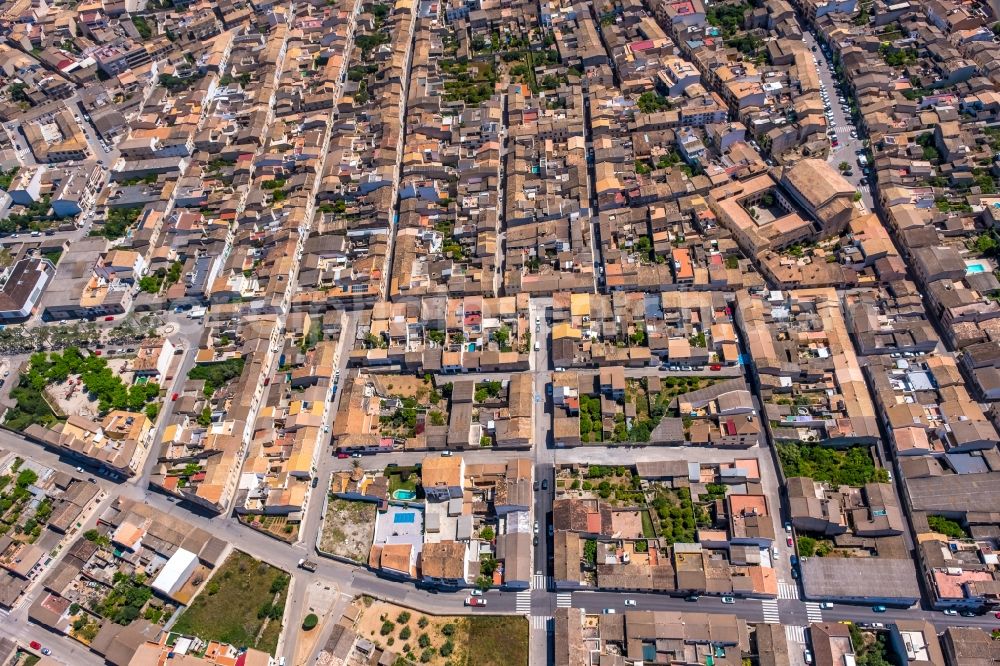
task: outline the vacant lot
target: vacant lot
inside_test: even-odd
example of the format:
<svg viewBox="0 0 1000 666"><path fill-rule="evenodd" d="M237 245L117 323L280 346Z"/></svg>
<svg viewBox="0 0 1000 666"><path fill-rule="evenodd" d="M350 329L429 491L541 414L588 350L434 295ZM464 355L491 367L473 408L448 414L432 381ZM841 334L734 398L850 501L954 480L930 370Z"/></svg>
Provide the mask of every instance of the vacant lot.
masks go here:
<svg viewBox="0 0 1000 666"><path fill-rule="evenodd" d="M195 635L206 640L216 640L238 646L248 646L274 654L281 629L281 620L285 602L289 577L287 573L235 550L206 583L205 587L172 628L176 632Z"/></svg>
<svg viewBox="0 0 1000 666"><path fill-rule="evenodd" d="M335 499L331 499L328 504L322 531L320 547L323 551L359 562L366 562L374 534L376 507L375 503Z"/></svg>
<svg viewBox="0 0 1000 666"><path fill-rule="evenodd" d="M781 464L786 477L804 476L820 482L860 487L870 482L888 482L888 475L885 469L876 468L870 449L862 446L855 446L844 449L837 449L810 444L778 443L777 448Z"/></svg>
<svg viewBox="0 0 1000 666"><path fill-rule="evenodd" d="M515 616L437 616L424 614L397 605L367 599L367 606L357 628L361 636L383 646L390 646L413 662L441 666L448 664L467 666L522 666L528 664L528 627L526 618Z"/></svg>

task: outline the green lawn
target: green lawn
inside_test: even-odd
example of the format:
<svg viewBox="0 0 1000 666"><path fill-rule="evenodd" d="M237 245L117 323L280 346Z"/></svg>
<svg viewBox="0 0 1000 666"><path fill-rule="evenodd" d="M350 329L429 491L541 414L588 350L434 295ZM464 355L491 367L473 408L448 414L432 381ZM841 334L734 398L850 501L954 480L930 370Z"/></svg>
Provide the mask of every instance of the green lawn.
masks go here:
<svg viewBox="0 0 1000 666"><path fill-rule="evenodd" d="M404 482L402 473L388 473L389 483L389 490L390 494L397 490L408 490L416 493L420 474L416 471L411 471Z"/></svg>
<svg viewBox="0 0 1000 666"><path fill-rule="evenodd" d="M216 640L238 646L252 647L274 654L281 629L281 610L284 606L287 593L288 573L259 561L240 551L234 551L205 584L204 588L171 629L176 632L198 636L207 640ZM256 637L269 613L272 619L258 641ZM277 601L272 605L277 590L280 590Z"/></svg>
<svg viewBox="0 0 1000 666"><path fill-rule="evenodd" d="M516 666L528 664L528 626L526 618L511 616L470 616L469 621L469 644L467 664L479 666Z"/></svg>
<svg viewBox="0 0 1000 666"><path fill-rule="evenodd" d="M642 520L642 528L643 536L647 538L655 538L655 533L652 521L648 511L642 511L640 515Z"/></svg>

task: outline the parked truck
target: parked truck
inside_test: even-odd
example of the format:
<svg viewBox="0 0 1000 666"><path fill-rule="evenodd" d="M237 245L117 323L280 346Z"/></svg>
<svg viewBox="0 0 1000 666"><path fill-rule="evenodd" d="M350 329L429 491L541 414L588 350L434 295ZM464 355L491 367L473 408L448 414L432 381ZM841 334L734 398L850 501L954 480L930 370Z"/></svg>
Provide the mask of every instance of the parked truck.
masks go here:
<svg viewBox="0 0 1000 666"><path fill-rule="evenodd" d="M315 572L318 566L316 562L306 559L300 559L298 562L298 567L311 572Z"/></svg>

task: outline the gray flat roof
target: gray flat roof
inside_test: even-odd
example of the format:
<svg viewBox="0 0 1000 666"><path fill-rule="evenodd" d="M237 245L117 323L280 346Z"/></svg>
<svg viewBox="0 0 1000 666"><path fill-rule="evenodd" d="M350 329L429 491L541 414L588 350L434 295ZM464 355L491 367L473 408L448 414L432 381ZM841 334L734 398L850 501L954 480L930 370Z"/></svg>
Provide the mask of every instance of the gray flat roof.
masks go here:
<svg viewBox="0 0 1000 666"><path fill-rule="evenodd" d="M843 598L897 599L908 601L918 600L921 596L914 565L911 559L864 558L810 557L801 560L803 587L806 599Z"/></svg>
<svg viewBox="0 0 1000 666"><path fill-rule="evenodd" d="M949 511L962 512L984 507L993 507L1000 506L1000 471L987 473L957 474L907 479L906 483L913 511Z"/></svg>

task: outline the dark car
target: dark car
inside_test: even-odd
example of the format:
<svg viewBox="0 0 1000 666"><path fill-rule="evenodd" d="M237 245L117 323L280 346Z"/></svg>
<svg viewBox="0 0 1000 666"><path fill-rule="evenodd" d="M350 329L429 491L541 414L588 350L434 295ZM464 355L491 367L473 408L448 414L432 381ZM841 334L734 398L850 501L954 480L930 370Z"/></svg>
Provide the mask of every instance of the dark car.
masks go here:
<svg viewBox="0 0 1000 666"><path fill-rule="evenodd" d="M685 601L690 602L697 602L701 599L699 595L692 594L685 597Z"/></svg>
<svg viewBox="0 0 1000 666"><path fill-rule="evenodd" d="M539 538L536 534L533 539L533 545L537 547L539 543Z"/></svg>
<svg viewBox="0 0 1000 666"><path fill-rule="evenodd" d="M536 480L533 484L533 491L536 491L536 493L539 489L539 482L537 481Z"/></svg>
<svg viewBox="0 0 1000 666"><path fill-rule="evenodd" d="M543 490L547 490L548 488L548 481L547 479L543 479L541 483L541 489Z"/></svg>
<svg viewBox="0 0 1000 666"><path fill-rule="evenodd" d="M317 488L319 481L318 477L313 477L311 484L312 489L313 488Z"/></svg>

